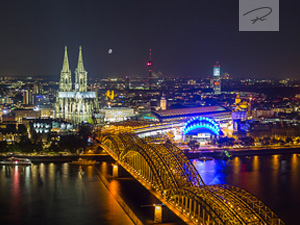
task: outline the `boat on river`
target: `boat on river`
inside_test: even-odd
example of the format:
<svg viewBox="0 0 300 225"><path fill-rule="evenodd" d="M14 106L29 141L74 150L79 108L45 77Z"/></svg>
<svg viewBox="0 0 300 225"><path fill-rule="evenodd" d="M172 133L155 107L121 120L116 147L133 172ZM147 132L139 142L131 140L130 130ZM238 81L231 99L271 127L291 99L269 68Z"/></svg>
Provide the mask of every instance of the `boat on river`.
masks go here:
<svg viewBox="0 0 300 225"><path fill-rule="evenodd" d="M214 160L214 158L213 157L205 156L201 156L197 159L201 161L205 161Z"/></svg>
<svg viewBox="0 0 300 225"><path fill-rule="evenodd" d="M79 158L78 160L70 162L69 164L72 165L87 165L85 166L90 165L95 165L100 163L95 160L90 160Z"/></svg>
<svg viewBox="0 0 300 225"><path fill-rule="evenodd" d="M7 158L2 161L0 161L0 165L31 165L32 163L29 159L25 158L9 157L11 158Z"/></svg>

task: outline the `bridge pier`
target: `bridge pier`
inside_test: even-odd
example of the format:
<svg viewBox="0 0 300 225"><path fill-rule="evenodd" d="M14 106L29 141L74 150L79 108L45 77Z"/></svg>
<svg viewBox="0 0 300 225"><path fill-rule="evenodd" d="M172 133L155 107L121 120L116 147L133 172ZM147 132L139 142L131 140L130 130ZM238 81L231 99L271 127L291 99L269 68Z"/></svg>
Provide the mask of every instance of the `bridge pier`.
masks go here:
<svg viewBox="0 0 300 225"><path fill-rule="evenodd" d="M154 204L154 223L162 223L163 220L162 213L163 208L161 204Z"/></svg>
<svg viewBox="0 0 300 225"><path fill-rule="evenodd" d="M118 176L119 178L119 164L118 166L115 162L113 165L112 163L112 176L117 178Z"/></svg>
<svg viewBox="0 0 300 225"><path fill-rule="evenodd" d="M114 178L123 177L130 177L130 174L121 166L116 162L117 163L113 163L112 166L112 175Z"/></svg>

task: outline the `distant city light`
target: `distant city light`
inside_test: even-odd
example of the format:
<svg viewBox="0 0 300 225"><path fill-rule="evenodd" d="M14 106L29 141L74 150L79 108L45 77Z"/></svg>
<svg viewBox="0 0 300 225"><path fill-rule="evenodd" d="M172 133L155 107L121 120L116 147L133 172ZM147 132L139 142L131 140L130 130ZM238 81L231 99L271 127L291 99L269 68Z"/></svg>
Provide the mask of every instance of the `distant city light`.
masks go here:
<svg viewBox="0 0 300 225"><path fill-rule="evenodd" d="M37 106L32 110L36 111L40 111L41 109L40 110L39 106Z"/></svg>

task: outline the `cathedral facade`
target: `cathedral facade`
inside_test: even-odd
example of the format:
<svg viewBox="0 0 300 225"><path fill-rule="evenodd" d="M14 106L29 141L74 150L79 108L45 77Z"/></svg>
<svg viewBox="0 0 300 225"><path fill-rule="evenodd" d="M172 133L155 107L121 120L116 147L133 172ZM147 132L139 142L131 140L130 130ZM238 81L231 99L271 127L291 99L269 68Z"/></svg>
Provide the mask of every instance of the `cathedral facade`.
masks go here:
<svg viewBox="0 0 300 225"><path fill-rule="evenodd" d="M95 120L95 116L99 110L96 92L87 91L87 72L84 67L82 53L82 49L80 45L79 52L77 68L75 70L75 78L74 89L73 86L67 51L67 47L65 47L65 51L64 55L63 66L60 75L59 86L59 90L57 94L56 101L56 118L60 118L71 122L76 125L82 122L87 122L91 119Z"/></svg>

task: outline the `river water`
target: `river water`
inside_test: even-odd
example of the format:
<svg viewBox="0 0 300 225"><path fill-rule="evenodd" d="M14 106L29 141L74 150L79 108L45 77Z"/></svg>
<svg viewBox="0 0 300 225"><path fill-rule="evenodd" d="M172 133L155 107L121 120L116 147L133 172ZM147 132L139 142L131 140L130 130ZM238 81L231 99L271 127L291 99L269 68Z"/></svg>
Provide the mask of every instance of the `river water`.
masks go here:
<svg viewBox="0 0 300 225"><path fill-rule="evenodd" d="M300 155L296 154L290 154L286 155L274 155L262 156L240 157L236 157L228 161L215 160L207 161L191 160L207 185L225 183L241 187L252 193L260 199L267 205L288 225L299 225L300 223L298 216L300 212Z"/></svg>
<svg viewBox="0 0 300 225"><path fill-rule="evenodd" d="M0 225L33 225L37 224L42 225L85 225L108 224L132 224L130 220L99 179L96 168L91 166L85 167L76 167L68 165L68 163L58 164L51 163L49 164L40 163L29 166L0 166Z"/></svg>
<svg viewBox="0 0 300 225"><path fill-rule="evenodd" d="M112 224L133 224L99 179L100 165L96 167L77 167L71 166L66 163L40 163L29 166L0 166L0 224L6 225L49 224L77 225ZM227 161L216 160L208 161L191 160L206 184L213 184L226 183L242 187L249 191L258 197L277 213L287 225L296 225L300 223L297 217L300 212L300 157L296 154L286 155L254 156L250 157L237 157Z"/></svg>

